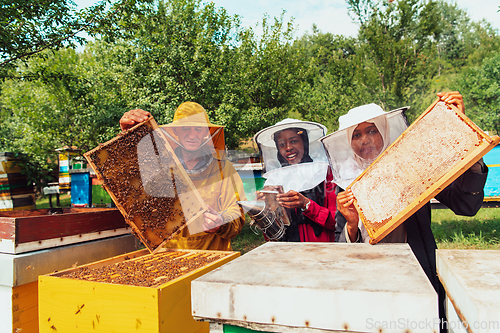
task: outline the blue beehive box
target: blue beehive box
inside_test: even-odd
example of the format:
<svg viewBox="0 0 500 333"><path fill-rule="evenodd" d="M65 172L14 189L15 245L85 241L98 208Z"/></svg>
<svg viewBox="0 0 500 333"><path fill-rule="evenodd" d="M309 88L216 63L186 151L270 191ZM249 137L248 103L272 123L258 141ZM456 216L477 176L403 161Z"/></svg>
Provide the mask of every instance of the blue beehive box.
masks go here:
<svg viewBox="0 0 500 333"><path fill-rule="evenodd" d="M489 168L487 179L484 189L486 201L496 200L500 199L500 146L496 146L483 157L484 162Z"/></svg>
<svg viewBox="0 0 500 333"><path fill-rule="evenodd" d="M84 172L80 173L71 173L71 207L91 207L91 180L89 172Z"/></svg>

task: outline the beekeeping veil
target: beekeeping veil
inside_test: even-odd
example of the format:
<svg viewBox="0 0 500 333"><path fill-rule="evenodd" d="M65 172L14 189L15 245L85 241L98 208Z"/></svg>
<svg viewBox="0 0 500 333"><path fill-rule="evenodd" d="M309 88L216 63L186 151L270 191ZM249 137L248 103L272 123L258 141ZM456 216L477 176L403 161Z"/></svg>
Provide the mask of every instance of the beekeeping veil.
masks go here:
<svg viewBox="0 0 500 333"><path fill-rule="evenodd" d="M165 125L154 131L152 135L144 138L137 146L141 179L146 193L152 197L163 197L178 198L181 204L182 213L188 221L193 216L201 217L188 226L190 234L195 234L203 231L203 214L199 214L207 207L196 206L195 196L187 185L181 169L183 169L193 183L202 199L218 213L222 214L226 207L217 207L220 201L213 199L221 197L223 198L235 196L236 190L231 186L224 186L224 178L223 171L226 163L230 163L225 159L225 147L223 126L216 125L211 123L205 110L200 104L193 102L184 102L177 108L172 123ZM197 131L201 134L190 144L191 139L181 138L181 131L186 129ZM187 150L196 162L195 167L187 168L186 163L183 159ZM166 145L163 138L167 139L168 145ZM174 153L177 159L171 157Z"/></svg>
<svg viewBox="0 0 500 333"><path fill-rule="evenodd" d="M253 140L258 146L264 162L265 172L263 176L266 180L264 186L269 185L282 185L284 191L294 190L299 192L311 189L326 179L328 164L328 160L322 145L318 140L326 134L326 127L318 123L291 119L284 119L276 124L260 131L254 136ZM278 136L283 130L292 129L302 138L304 145L304 152L302 160L298 164L290 165L279 153L276 142Z"/></svg>
<svg viewBox="0 0 500 333"><path fill-rule="evenodd" d="M200 104L193 102L184 102L176 110L172 123L161 126L167 135L170 144L174 150L178 148L186 149L179 140L178 132L184 127L193 127L201 129L205 129L208 128L208 131L204 137L202 142L197 151L198 155L208 160L210 155L214 158L221 160L225 157L225 147L223 126L217 125L211 123L205 110ZM200 170L196 170L188 173L196 173Z"/></svg>
<svg viewBox="0 0 500 333"><path fill-rule="evenodd" d="M333 180L336 184L345 189L354 180L372 163L374 159L366 159L356 154L352 148L352 139L353 133L357 126L364 122L373 123L377 128L383 140L383 147L379 154L382 152L407 128L408 124L404 112L410 107L405 107L386 112L379 106L372 103L351 109L347 114L339 117L339 130L320 139L323 144L326 151L332 168Z"/></svg>

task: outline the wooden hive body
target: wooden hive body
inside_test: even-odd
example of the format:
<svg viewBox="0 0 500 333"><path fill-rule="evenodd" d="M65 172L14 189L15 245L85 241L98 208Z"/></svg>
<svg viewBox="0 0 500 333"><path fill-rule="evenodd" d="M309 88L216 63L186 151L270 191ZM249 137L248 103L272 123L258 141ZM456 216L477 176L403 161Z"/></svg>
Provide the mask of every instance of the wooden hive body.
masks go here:
<svg viewBox="0 0 500 333"><path fill-rule="evenodd" d="M491 138L453 106L447 106L442 102L436 101L357 178L350 186L355 197L354 203L371 239L370 243L377 243L448 185L474 164L500 141L498 136Z"/></svg>
<svg viewBox="0 0 500 333"><path fill-rule="evenodd" d="M238 332L227 328L226 324L253 329L243 332L277 332L290 333L349 332L398 333L437 332L438 306L437 295L408 244L389 244L382 246L373 246L366 244L292 242L268 242L219 268L191 282L192 309L193 317L224 325L219 332ZM430 322L430 325L412 326L412 322ZM401 323L401 317L406 321L403 325L386 325L392 322Z"/></svg>
<svg viewBox="0 0 500 333"><path fill-rule="evenodd" d="M500 250L470 250L438 249L436 253L436 265L438 276L444 287L447 298L447 305L446 309L448 321L454 324L453 331L458 332L480 333L487 332L500 332Z"/></svg>
<svg viewBox="0 0 500 333"><path fill-rule="evenodd" d="M135 233L150 251L159 249L162 243L172 238L188 225L200 219L206 210L206 205L201 197L154 119L150 119L121 133L113 139L84 154L89 163L92 167L122 214ZM143 178L144 174L151 175L149 179Z"/></svg>
<svg viewBox="0 0 500 333"><path fill-rule="evenodd" d="M47 209L4 211L0 212L0 253L7 253L16 254L82 242L130 233L130 228L127 224L118 210L114 208L62 208L60 209Z"/></svg>
<svg viewBox="0 0 500 333"><path fill-rule="evenodd" d="M17 156L13 153L4 152L0 152L0 211L35 209L35 195L33 186L28 184L28 180L25 174L23 174L21 165L22 159Z"/></svg>
<svg viewBox="0 0 500 333"><path fill-rule="evenodd" d="M191 314L191 281L196 278L238 257L240 252L192 250L174 250L161 248L154 255L145 249L75 268L39 277L40 332L122 332L209 332L209 323L195 321Z"/></svg>

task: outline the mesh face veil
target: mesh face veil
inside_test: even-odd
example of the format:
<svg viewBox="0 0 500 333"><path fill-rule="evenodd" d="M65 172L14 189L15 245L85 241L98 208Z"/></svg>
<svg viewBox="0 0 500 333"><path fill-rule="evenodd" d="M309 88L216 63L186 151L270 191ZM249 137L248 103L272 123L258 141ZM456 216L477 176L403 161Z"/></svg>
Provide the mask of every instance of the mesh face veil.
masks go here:
<svg viewBox="0 0 500 333"><path fill-rule="evenodd" d="M264 162L266 172L263 177L266 178L265 185L282 185L285 192L293 189L299 192L313 188L326 179L326 174L328 167L328 160L324 149L319 139L326 134L326 127L321 124L293 119L285 119L270 127L263 129L254 136L254 141L258 146ZM286 137L290 137L301 140L302 146L290 148L284 147L281 153L279 148L282 141L287 141Z"/></svg>
<svg viewBox="0 0 500 333"><path fill-rule="evenodd" d="M339 117L339 130L320 139L326 149L332 170L334 182L344 189L358 176L409 126L404 113L409 107L405 107L387 112L383 111L382 108L374 104L368 104L350 110L346 115ZM369 130L378 132L382 141L381 148L376 154L366 157L358 150L354 142L359 134L360 137L363 133L357 134L363 126L357 126L364 123L367 135Z"/></svg>
<svg viewBox="0 0 500 333"><path fill-rule="evenodd" d="M193 207L192 202L194 195L189 188L184 189L181 182L181 178L176 170L182 169L187 174L206 204L222 215L227 209L221 204L225 201L216 198L240 198L233 186L226 186L225 177L237 176L236 171L228 166L229 162L225 158L224 127L210 123L206 110L200 104L193 102L185 102L180 105L176 111L172 123L162 126L140 142L137 148L141 179L147 194L155 198L178 198L181 204L178 208L187 219L198 216L194 222L189 224L188 229L190 234L196 234L204 231L204 224L203 214L198 214L207 207ZM181 165L172 165L171 153L162 142L162 137L165 137ZM222 219L222 225L232 221L228 219Z"/></svg>

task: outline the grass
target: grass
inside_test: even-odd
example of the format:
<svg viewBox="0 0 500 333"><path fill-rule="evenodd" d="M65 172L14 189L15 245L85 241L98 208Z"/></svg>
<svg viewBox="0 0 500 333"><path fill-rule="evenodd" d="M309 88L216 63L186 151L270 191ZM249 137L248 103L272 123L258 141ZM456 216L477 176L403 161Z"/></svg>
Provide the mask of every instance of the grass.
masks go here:
<svg viewBox="0 0 500 333"><path fill-rule="evenodd" d="M66 194L60 194L60 205L58 206L56 204L57 200L55 195L52 196L52 203L53 207L62 207L62 208L71 207L71 197L69 193L64 193ZM36 200L36 208L39 209L50 208L49 197L47 196L42 196L42 197Z"/></svg>
<svg viewBox="0 0 500 333"><path fill-rule="evenodd" d="M435 236L438 248L445 249L491 249L500 250L500 209L496 208L481 208L477 214L473 217L456 216L450 209L432 209L432 223L431 227Z"/></svg>
<svg viewBox="0 0 500 333"><path fill-rule="evenodd" d="M261 245L266 242L261 231L257 229L257 234L252 230L251 230L249 222L250 220L248 216L246 216L246 221L244 226L240 234L234 238L231 242L232 247L234 251L239 251L243 254Z"/></svg>

